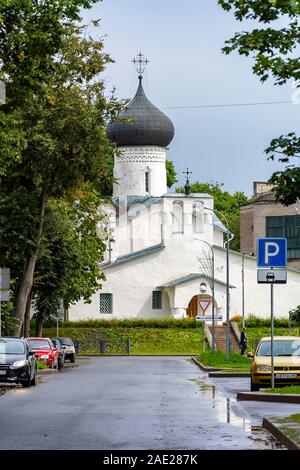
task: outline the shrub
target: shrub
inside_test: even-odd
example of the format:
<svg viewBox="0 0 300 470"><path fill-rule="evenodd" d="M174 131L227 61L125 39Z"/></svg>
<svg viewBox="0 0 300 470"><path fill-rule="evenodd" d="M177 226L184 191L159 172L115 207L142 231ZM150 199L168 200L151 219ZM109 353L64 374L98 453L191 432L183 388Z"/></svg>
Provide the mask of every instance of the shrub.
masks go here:
<svg viewBox="0 0 300 470"><path fill-rule="evenodd" d="M7 312L2 312L1 319L1 323L2 335L4 336L8 336L12 335L17 323L17 319L15 317L11 317Z"/></svg>
<svg viewBox="0 0 300 470"><path fill-rule="evenodd" d="M300 324L300 304L296 309L292 310L289 312L289 316L290 320L298 325Z"/></svg>
<svg viewBox="0 0 300 470"><path fill-rule="evenodd" d="M263 318L257 317L251 314L246 318L245 323L246 328L266 327L270 327L270 317L268 318ZM288 318L276 317L274 319L274 326L277 327L288 328L289 326L289 320Z"/></svg>
<svg viewBox="0 0 300 470"><path fill-rule="evenodd" d="M170 318L160 319L138 319L134 318L132 319L122 319L100 320L88 320L72 321L64 322L60 323L60 326L66 328L127 328L179 328L184 329L199 328L199 323L194 319L174 319ZM46 322L43 327L52 327L57 324L53 322Z"/></svg>

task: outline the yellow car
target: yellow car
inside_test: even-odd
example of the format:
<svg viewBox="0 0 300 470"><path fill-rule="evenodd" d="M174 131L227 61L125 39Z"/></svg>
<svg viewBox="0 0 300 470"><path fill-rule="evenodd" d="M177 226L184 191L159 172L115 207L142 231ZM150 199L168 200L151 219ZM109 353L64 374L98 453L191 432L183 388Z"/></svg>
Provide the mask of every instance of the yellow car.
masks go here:
<svg viewBox="0 0 300 470"><path fill-rule="evenodd" d="M274 362L275 386L279 386L300 385L300 338L292 336L274 336ZM266 387L271 387L271 337L263 337L260 342L253 357L251 368L251 391L257 391L261 388Z"/></svg>

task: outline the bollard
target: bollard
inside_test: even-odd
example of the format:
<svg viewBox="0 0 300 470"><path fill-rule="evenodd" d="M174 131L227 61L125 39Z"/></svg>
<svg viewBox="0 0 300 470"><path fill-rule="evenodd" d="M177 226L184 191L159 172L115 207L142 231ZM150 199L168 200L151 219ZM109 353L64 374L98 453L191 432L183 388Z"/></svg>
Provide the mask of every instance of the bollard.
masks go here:
<svg viewBox="0 0 300 470"><path fill-rule="evenodd" d="M126 351L129 356L130 354L130 339L126 339Z"/></svg>
<svg viewBox="0 0 300 470"><path fill-rule="evenodd" d="M78 340L74 340L74 345L76 354L78 354L80 351L80 341Z"/></svg>
<svg viewBox="0 0 300 470"><path fill-rule="evenodd" d="M103 356L105 353L105 340L100 340L99 343L99 345L100 352Z"/></svg>

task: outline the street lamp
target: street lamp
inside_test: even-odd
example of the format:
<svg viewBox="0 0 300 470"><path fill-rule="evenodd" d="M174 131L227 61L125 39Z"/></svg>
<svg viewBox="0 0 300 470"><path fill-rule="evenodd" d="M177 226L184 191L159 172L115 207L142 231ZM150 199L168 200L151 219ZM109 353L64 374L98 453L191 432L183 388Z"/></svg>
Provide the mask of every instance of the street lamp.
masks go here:
<svg viewBox="0 0 300 470"><path fill-rule="evenodd" d="M215 349L215 261L214 250L211 244L210 244L204 240L199 240L209 246L210 249L212 254L212 305L212 350L214 353ZM201 284L200 286L200 291L201 289ZM195 240L198 240L198 239L195 238Z"/></svg>
<svg viewBox="0 0 300 470"><path fill-rule="evenodd" d="M204 326L204 320L202 320L202 352L204 352L205 348L205 340L204 335L205 337ZM206 294L207 287L205 283L201 283L200 286L200 291L203 296L204 296L205 292Z"/></svg>
<svg viewBox="0 0 300 470"><path fill-rule="evenodd" d="M224 214L217 210L204 206L204 202L202 204L203 209L210 211L220 216L224 219L226 226L227 237L226 248L226 360L229 361L230 359L230 326L229 322L230 314L230 304L229 281L229 256L230 234L228 221Z"/></svg>

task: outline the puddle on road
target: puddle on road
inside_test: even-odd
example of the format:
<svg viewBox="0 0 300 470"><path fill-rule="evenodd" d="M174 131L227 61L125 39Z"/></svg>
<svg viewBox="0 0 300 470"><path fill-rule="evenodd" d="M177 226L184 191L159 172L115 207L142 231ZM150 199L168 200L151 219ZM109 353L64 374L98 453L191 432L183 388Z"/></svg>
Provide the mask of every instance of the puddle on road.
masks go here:
<svg viewBox="0 0 300 470"><path fill-rule="evenodd" d="M239 427L243 432L247 433L249 438L257 445L257 447L262 449L281 450L285 449L271 434L259 426L251 424L251 420L237 414L232 408L232 406L237 404L237 400L233 398L224 397L222 393L217 389L215 385L207 383L204 379L189 379L190 381L195 382L198 386L201 394L211 398L211 407L215 409L217 418L219 423L224 423Z"/></svg>

